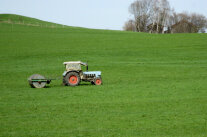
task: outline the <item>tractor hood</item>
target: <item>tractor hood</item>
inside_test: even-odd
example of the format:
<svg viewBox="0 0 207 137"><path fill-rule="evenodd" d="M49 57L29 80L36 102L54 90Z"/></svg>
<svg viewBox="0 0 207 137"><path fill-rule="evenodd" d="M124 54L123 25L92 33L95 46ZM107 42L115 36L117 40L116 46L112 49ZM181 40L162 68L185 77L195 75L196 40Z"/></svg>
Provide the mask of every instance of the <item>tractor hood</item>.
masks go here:
<svg viewBox="0 0 207 137"><path fill-rule="evenodd" d="M95 77L100 77L101 75L101 71L90 71L86 72L83 72L83 74L87 75L94 74L97 76Z"/></svg>

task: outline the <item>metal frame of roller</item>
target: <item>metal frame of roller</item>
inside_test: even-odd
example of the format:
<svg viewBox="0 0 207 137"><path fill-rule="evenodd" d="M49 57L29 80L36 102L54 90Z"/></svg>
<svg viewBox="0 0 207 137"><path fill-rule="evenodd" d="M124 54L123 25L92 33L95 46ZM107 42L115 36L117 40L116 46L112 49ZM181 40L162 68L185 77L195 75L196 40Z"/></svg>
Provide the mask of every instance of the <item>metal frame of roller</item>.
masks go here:
<svg viewBox="0 0 207 137"><path fill-rule="evenodd" d="M52 79L47 79L43 76L39 74L35 74L33 75L28 78L29 84L32 88L42 88L46 87L46 84L50 84L51 80Z"/></svg>

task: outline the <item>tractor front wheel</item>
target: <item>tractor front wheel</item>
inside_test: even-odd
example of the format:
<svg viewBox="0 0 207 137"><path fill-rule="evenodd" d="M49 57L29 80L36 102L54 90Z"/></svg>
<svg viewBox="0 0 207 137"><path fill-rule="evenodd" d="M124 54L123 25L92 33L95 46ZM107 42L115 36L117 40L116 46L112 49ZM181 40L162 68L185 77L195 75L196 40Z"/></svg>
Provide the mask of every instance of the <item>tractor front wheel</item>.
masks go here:
<svg viewBox="0 0 207 137"><path fill-rule="evenodd" d="M80 77L78 73L74 72L72 72L68 73L65 77L65 80L64 80L66 84L66 85L71 86L75 86L79 85L80 81Z"/></svg>
<svg viewBox="0 0 207 137"><path fill-rule="evenodd" d="M97 85L101 85L102 83L102 79L101 78L97 78L94 80L94 84Z"/></svg>

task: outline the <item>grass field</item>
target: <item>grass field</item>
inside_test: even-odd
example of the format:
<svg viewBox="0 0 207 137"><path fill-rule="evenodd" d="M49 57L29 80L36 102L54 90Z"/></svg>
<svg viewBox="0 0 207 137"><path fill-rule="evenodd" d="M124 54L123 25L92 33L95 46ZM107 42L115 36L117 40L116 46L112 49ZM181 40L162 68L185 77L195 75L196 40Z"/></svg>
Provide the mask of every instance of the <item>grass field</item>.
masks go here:
<svg viewBox="0 0 207 137"><path fill-rule="evenodd" d="M101 136L130 137L134 136L151 137L203 137L207 136L207 34L169 34L163 35L139 33L117 31L101 30L96 30L70 27L66 28L53 28L29 26L19 24L0 23L0 136L16 136L26 137L31 136L35 137L40 136L68 136L72 137L83 136L96 137ZM34 73L38 73L48 77L60 77L65 69L62 63L65 61L88 61L89 65L89 70L102 70L103 86L94 86L87 83L83 83L79 86L75 87L66 87L62 86L62 80L52 81L48 88L40 89L34 89L29 87L27 78Z"/></svg>

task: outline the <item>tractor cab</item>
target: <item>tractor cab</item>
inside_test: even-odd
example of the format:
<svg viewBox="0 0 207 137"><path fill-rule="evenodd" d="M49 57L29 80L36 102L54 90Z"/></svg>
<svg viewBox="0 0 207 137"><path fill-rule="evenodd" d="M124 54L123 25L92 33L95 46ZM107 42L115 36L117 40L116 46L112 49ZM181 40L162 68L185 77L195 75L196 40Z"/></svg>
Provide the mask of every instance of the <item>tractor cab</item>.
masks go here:
<svg viewBox="0 0 207 137"><path fill-rule="evenodd" d="M64 62L63 64L65 65L66 71L75 71L73 70L78 71L82 71L81 65L82 66L86 66L86 71L88 71L88 64L80 61L73 61L69 62Z"/></svg>
<svg viewBox="0 0 207 137"><path fill-rule="evenodd" d="M75 86L79 84L81 82L79 81L84 81L91 82L91 83L96 85L100 85L102 84L101 73L100 71L88 71L88 64L80 61L71 61L69 62L64 62L63 64L65 65L66 71L64 71L63 76L63 84L66 85L71 86ZM85 66L86 68L86 72L83 72L81 66Z"/></svg>

